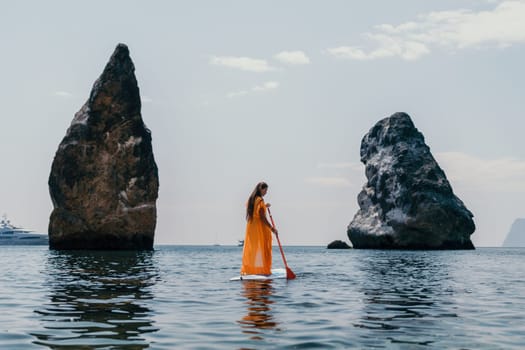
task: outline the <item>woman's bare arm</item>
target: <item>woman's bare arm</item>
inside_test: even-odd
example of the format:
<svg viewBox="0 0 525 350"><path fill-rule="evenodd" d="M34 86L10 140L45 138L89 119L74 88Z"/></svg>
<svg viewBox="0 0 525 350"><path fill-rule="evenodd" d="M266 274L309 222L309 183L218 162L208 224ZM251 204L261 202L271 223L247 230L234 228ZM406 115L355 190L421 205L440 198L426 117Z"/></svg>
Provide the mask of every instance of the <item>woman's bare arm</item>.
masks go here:
<svg viewBox="0 0 525 350"><path fill-rule="evenodd" d="M277 229L271 225L271 224L268 220L266 216L266 214L264 208L261 207L259 210L259 215L265 224L266 225L270 228L273 233L277 234Z"/></svg>

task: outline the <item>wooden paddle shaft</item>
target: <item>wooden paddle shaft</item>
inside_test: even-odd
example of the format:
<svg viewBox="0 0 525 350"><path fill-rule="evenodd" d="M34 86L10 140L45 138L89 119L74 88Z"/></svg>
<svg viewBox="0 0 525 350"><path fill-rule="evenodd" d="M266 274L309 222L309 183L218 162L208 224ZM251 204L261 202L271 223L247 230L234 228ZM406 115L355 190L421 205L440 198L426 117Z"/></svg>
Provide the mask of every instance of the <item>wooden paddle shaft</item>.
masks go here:
<svg viewBox="0 0 525 350"><path fill-rule="evenodd" d="M289 269L287 263L282 247L280 241L278 234L275 234L279 247L283 260L285 267L287 270ZM273 227L276 228L270 209L268 207L268 211L271 221Z"/></svg>

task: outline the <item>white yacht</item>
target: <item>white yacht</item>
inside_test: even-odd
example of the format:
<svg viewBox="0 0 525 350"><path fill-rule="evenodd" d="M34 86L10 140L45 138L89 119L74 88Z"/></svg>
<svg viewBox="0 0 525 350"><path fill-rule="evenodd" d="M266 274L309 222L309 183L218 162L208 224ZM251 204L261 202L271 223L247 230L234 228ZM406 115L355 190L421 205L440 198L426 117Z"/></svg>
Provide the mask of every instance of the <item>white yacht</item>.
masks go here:
<svg viewBox="0 0 525 350"><path fill-rule="evenodd" d="M10 222L5 215L4 215L0 221L0 245L48 245L48 236L44 234L40 234L34 233L32 231L13 226Z"/></svg>

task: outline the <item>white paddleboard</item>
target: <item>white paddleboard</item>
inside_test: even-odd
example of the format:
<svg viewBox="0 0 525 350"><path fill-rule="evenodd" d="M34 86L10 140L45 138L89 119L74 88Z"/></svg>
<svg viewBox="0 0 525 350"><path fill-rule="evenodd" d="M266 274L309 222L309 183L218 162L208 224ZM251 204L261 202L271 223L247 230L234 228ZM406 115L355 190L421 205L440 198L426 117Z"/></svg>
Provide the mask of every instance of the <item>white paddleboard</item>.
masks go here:
<svg viewBox="0 0 525 350"><path fill-rule="evenodd" d="M286 269L282 268L277 268L279 269L272 269L271 271L271 275L244 275L231 278L230 281L234 281L253 280L264 280L281 279L285 279L286 277Z"/></svg>

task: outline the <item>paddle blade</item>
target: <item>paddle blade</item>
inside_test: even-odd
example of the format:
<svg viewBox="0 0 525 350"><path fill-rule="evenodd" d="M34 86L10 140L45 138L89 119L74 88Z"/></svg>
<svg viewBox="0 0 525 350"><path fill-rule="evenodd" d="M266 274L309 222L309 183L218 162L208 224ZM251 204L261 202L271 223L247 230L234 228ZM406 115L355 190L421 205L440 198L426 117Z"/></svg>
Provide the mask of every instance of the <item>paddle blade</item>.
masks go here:
<svg viewBox="0 0 525 350"><path fill-rule="evenodd" d="M288 267L286 267L286 277L288 280L295 279L296 277L296 276L292 270Z"/></svg>

